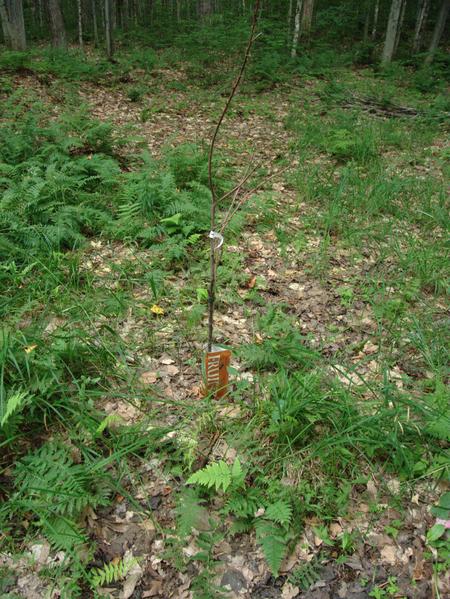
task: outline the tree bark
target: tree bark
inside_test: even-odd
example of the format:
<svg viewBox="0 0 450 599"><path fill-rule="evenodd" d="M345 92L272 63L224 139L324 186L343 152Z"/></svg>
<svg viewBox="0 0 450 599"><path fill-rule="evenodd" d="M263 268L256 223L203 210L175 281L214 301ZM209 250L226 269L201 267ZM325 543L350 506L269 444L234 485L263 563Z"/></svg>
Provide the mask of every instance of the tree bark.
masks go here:
<svg viewBox="0 0 450 599"><path fill-rule="evenodd" d="M93 28L94 46L97 48L99 45L98 27L97 20L97 13L96 0L91 0L91 4L92 20Z"/></svg>
<svg viewBox="0 0 450 599"><path fill-rule="evenodd" d="M297 0L294 21L294 29L292 45L291 52L291 57L294 58L297 54L298 44L300 33L300 21L303 5L303 0Z"/></svg>
<svg viewBox="0 0 450 599"><path fill-rule="evenodd" d="M199 0L198 5L198 13L200 17L202 19L207 17L211 15L213 11L212 4L211 0Z"/></svg>
<svg viewBox="0 0 450 599"><path fill-rule="evenodd" d="M429 65L432 61L444 31L450 8L450 0L442 0L441 7L437 19L428 51L428 53L425 59L425 64Z"/></svg>
<svg viewBox="0 0 450 599"><path fill-rule="evenodd" d="M398 46L400 41L400 37L402 29L404 19L407 0L402 0L402 4L399 22L397 29L395 43L394 51L394 55L396 54Z"/></svg>
<svg viewBox="0 0 450 599"><path fill-rule="evenodd" d="M48 0L48 4L50 19L50 24L52 35L52 45L57 48L66 49L67 47L67 42L63 19L60 4L60 0Z"/></svg>
<svg viewBox="0 0 450 599"><path fill-rule="evenodd" d="M26 37L23 13L23 7L22 0L0 0L0 14L5 41L11 49L19 51L26 51Z"/></svg>
<svg viewBox="0 0 450 599"><path fill-rule="evenodd" d="M113 61L114 49L113 37L112 24L112 0L104 0L104 15L105 27L106 47L106 51L108 60Z"/></svg>
<svg viewBox="0 0 450 599"><path fill-rule="evenodd" d="M369 38L370 16L370 10L372 2L371 0L367 0L369 1L365 3L366 15L364 24L363 37L364 42L367 42Z"/></svg>
<svg viewBox="0 0 450 599"><path fill-rule="evenodd" d="M82 12L82 0L77 0L78 16L78 37L80 50L83 52L84 50L83 37L83 33Z"/></svg>
<svg viewBox="0 0 450 599"><path fill-rule="evenodd" d="M2 24L2 28L4 41L7 47L11 47L11 37L9 20L7 11L6 10L5 0L0 0L0 16Z"/></svg>
<svg viewBox="0 0 450 599"><path fill-rule="evenodd" d="M417 14L413 44L413 52L419 52L422 44L422 36L424 28L427 18L429 10L430 4L430 0L421 0L419 6Z"/></svg>
<svg viewBox="0 0 450 599"><path fill-rule="evenodd" d="M386 33L384 46L382 56L382 62L387 63L391 62L395 51L395 48L398 37L398 33L401 17L403 4L403 0L392 0Z"/></svg>
<svg viewBox="0 0 450 599"><path fill-rule="evenodd" d="M374 14L372 30L371 35L371 40L375 40L377 32L378 21L380 0L376 0L374 8Z"/></svg>
<svg viewBox="0 0 450 599"><path fill-rule="evenodd" d="M304 0L303 11L301 25L301 35L304 36L309 37L311 31L313 15L314 7L314 0Z"/></svg>

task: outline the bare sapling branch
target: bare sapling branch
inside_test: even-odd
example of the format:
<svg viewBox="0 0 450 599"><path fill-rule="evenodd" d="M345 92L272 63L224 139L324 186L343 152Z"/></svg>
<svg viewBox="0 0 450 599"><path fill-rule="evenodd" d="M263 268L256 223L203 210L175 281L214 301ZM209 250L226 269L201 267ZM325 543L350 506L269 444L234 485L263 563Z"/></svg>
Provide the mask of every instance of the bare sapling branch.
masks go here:
<svg viewBox="0 0 450 599"><path fill-rule="evenodd" d="M255 34L258 18L260 4L260 0L255 0L251 29L243 61L240 70L231 90L216 126L211 141L208 158L208 178L211 195L210 230L215 232L216 222L216 214L218 203L213 179L212 168L213 159L216 141L222 124L227 112L241 82L250 54L255 38ZM210 282L208 292L208 339L207 348L210 353L213 343L213 336L216 278L216 239L210 235Z"/></svg>

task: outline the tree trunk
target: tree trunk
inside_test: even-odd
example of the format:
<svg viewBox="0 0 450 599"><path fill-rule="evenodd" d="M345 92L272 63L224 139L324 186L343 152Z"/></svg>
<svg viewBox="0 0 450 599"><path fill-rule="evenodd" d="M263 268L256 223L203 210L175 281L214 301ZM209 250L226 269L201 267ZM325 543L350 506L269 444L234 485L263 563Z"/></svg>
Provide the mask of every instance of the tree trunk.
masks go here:
<svg viewBox="0 0 450 599"><path fill-rule="evenodd" d="M303 5L303 0L297 0L296 9L294 20L294 29L292 45L291 53L291 57L294 58L297 54L298 43L300 34L300 21Z"/></svg>
<svg viewBox="0 0 450 599"><path fill-rule="evenodd" d="M96 0L91 0L92 23L93 25L94 46L97 48L99 45L98 27L97 20L97 15Z"/></svg>
<svg viewBox="0 0 450 599"><path fill-rule="evenodd" d="M213 11L212 6L212 1L210 0L199 0L198 5L198 13L200 17L202 19L207 17L211 15Z"/></svg>
<svg viewBox="0 0 450 599"><path fill-rule="evenodd" d="M301 35L304 36L309 37L311 31L313 15L314 7L314 0L304 0L303 12L302 16L301 29Z"/></svg>
<svg viewBox="0 0 450 599"><path fill-rule="evenodd" d="M48 0L48 4L50 19L50 24L52 35L52 45L57 48L66 49L67 47L67 42L63 19L59 0Z"/></svg>
<svg viewBox="0 0 450 599"><path fill-rule="evenodd" d="M7 47L11 47L11 37L9 21L8 15L6 9L5 0L0 0L0 16L2 24L2 28L4 41Z"/></svg>
<svg viewBox="0 0 450 599"><path fill-rule="evenodd" d="M387 63L391 62L394 54L401 17L403 4L403 0L392 0L387 27L385 40L382 57L382 62Z"/></svg>
<svg viewBox="0 0 450 599"><path fill-rule="evenodd" d="M432 39L430 45L428 49L428 53L425 59L425 64L429 65L432 61L435 53L437 49L443 33L445 28L447 18L449 13L450 7L450 0L442 0L442 3L433 33Z"/></svg>
<svg viewBox="0 0 450 599"><path fill-rule="evenodd" d="M404 18L407 0L402 0L402 5L400 17L396 35L394 51L394 56L397 51L400 39Z"/></svg>
<svg viewBox="0 0 450 599"><path fill-rule="evenodd" d="M417 14L415 29L413 45L413 52L415 53L419 52L422 44L422 37L424 26L426 22L429 10L430 0L421 0L419 6Z"/></svg>
<svg viewBox="0 0 450 599"><path fill-rule="evenodd" d="M12 50L22 51L26 50L26 37L23 13L23 7L22 0L0 0L0 15L2 22L2 27L5 41Z"/></svg>
<svg viewBox="0 0 450 599"><path fill-rule="evenodd" d="M370 17L370 10L372 1L368 0L365 4L366 15L364 25L363 38L364 42L367 42L369 38Z"/></svg>
<svg viewBox="0 0 450 599"><path fill-rule="evenodd" d="M104 0L104 16L105 26L106 48L107 56L108 60L112 61L114 53L113 35L112 28L112 0Z"/></svg>
<svg viewBox="0 0 450 599"><path fill-rule="evenodd" d="M82 13L82 0L77 0L78 16L78 37L80 50L83 52L84 51L83 38L83 34Z"/></svg>
<svg viewBox="0 0 450 599"><path fill-rule="evenodd" d="M376 0L374 10L373 27L372 25L371 40L375 40L377 32L378 21L380 0Z"/></svg>

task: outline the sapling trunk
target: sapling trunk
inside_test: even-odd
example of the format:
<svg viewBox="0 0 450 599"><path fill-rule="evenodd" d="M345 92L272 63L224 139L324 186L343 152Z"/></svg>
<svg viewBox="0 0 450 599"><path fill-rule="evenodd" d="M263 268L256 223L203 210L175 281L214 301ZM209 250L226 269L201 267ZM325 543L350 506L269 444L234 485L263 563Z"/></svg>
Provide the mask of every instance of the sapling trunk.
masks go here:
<svg viewBox="0 0 450 599"><path fill-rule="evenodd" d="M211 232L214 232L216 227L216 216L218 205L218 200L213 180L212 166L216 141L222 124L231 103L236 93L243 76L254 40L260 4L260 0L255 0L251 29L243 61L240 70L231 90L216 126L211 141L208 158L208 177L209 187L211 194L210 227ZM210 279L208 291L208 337L207 348L210 353L212 349L214 336L214 318L216 291L216 278L218 257L216 250L217 239L210 235Z"/></svg>

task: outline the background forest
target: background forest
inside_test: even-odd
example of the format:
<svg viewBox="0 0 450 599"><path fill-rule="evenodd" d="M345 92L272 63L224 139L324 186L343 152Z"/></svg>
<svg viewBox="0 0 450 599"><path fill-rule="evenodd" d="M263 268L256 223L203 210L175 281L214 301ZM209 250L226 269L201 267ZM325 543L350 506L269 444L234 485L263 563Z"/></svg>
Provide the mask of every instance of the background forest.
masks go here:
<svg viewBox="0 0 450 599"><path fill-rule="evenodd" d="M58 597L177 598L436 599L448 596L450 509L448 359L448 250L449 0L262 0L257 6L257 30L243 78L219 132L213 166L214 187L221 200L217 220L230 217L217 275L216 338L233 352L230 392L223 398L203 397L201 366L206 344L211 190L208 179L208 153L211 137L243 60L256 3L245 0L0 0L0 420L0 599ZM232 211L237 188L247 198L240 210Z"/></svg>

